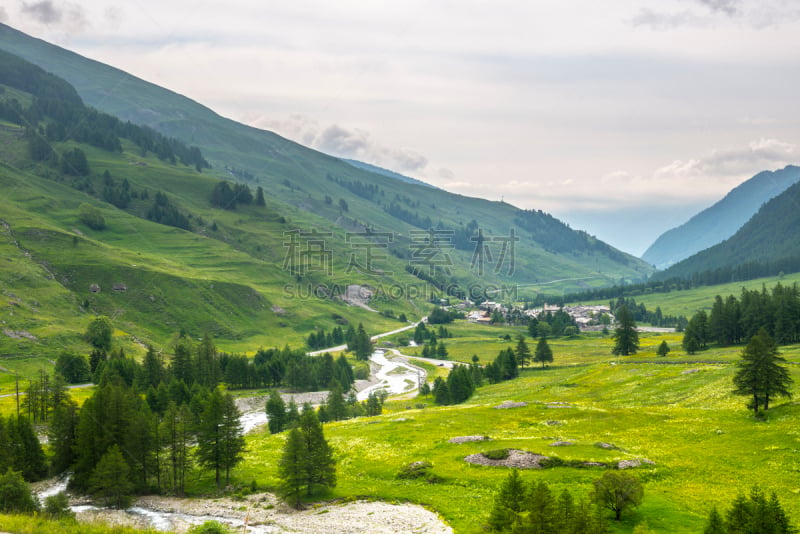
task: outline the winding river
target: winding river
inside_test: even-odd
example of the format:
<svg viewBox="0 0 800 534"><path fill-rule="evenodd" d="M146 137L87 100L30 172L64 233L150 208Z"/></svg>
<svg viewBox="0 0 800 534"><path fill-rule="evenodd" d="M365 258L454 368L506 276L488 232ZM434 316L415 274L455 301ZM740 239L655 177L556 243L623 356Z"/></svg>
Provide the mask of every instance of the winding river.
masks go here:
<svg viewBox="0 0 800 534"><path fill-rule="evenodd" d="M218 521L238 529L245 529L245 520L237 517L222 515L196 514L158 510L140 505L131 507L123 511L111 510L87 504L81 504L70 507L79 518L90 519L98 516L117 521L130 522L163 531L171 531L211 520ZM387 358L387 351L377 349L371 356L374 377L378 381L359 391L356 397L361 401L366 400L372 392L384 391L389 395L405 395L414 393L425 376L425 371L404 361L393 361ZM242 413L241 420L245 434L252 431L267 423L266 411L262 408ZM43 502L45 498L66 490L69 477L65 477L37 492L39 499ZM284 532L281 528L270 525L248 525L243 532L262 534ZM399 357L399 351L392 350Z"/></svg>

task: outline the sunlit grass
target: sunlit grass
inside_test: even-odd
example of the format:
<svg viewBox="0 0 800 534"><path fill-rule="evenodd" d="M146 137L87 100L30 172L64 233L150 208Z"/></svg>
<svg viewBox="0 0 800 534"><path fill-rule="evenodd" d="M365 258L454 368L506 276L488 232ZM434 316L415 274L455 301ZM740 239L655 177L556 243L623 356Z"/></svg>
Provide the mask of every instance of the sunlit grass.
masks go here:
<svg viewBox="0 0 800 534"><path fill-rule="evenodd" d="M800 432L797 426L800 406L783 400L771 409L765 421L756 421L744 407L744 399L731 394L736 349L712 350L689 357L678 355L659 359L654 354L625 358L611 356L606 338L588 337L554 343L555 362L551 367L526 369L518 380L483 387L463 406L435 408L429 398L425 409L415 409L415 402L390 403L391 412L385 416L327 424L324 430L338 453L339 485L323 498L357 496L421 503L439 512L459 532L481 532L496 487L508 473L506 469L471 466L462 460L467 454L505 447L519 448L568 460L614 462L625 459L648 458L657 464L633 470L646 482L643 506L614 527L616 532L629 532L642 520L658 532L700 532L712 504L724 509L736 495L756 483L778 490L785 507L796 520L800 519ZM248 438L250 451L238 474L244 480L254 479L275 487L275 468L284 437L259 434ZM568 487L576 496L587 496L601 469L556 468L522 473L526 479L546 480L557 492ZM433 472L445 479L440 485L395 479L395 474L405 465L418 459L433 462ZM451 437L477 434L490 436L493 441L456 444L446 442ZM493 407L507 400L529 402L524 408L498 410ZM791 361L799 362L797 346L783 351ZM618 449L606 450L594 445L599 442L613 443ZM550 447L554 441L572 441L572 446ZM800 368L790 366L795 380L800 383ZM664 336L653 334L653 344Z"/></svg>

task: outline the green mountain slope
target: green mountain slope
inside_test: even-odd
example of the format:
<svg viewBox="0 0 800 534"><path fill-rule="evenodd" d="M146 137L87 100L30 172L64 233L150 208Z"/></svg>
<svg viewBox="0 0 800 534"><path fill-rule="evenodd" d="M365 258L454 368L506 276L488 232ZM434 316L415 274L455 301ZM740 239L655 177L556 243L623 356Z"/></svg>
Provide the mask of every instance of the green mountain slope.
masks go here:
<svg viewBox="0 0 800 534"><path fill-rule="evenodd" d="M662 234L648 249L641 258L661 269L664 269L698 252L721 242L730 237L756 213L763 203L781 193L800 179L800 167L788 166L782 170L761 172L732 190L721 200L694 216L687 222Z"/></svg>
<svg viewBox="0 0 800 534"><path fill-rule="evenodd" d="M605 284L621 279L640 279L652 271L648 265L583 233L573 231L555 219L539 212L524 212L508 204L464 197L421 185L407 183L363 169L356 168L340 160L306 148L271 133L235 123L186 98L133 77L121 71L87 59L0 25L0 47L19 55L72 83L86 103L124 119L150 126L163 133L200 147L220 178L228 168L227 177L261 185L269 197L290 206L288 213L307 212L326 219L325 225L351 231L367 228L395 234L391 254L407 263L413 252L411 231L427 229L429 225L453 233L456 247L451 256L455 281L465 287L478 282L526 285L549 284L556 280L574 280L558 283L557 290ZM478 227L487 238L509 237L512 228L517 228L514 269L507 265L478 272L470 268ZM495 245L494 258L499 255L502 242L489 239L486 245ZM345 201L348 211L340 209L340 199Z"/></svg>
<svg viewBox="0 0 800 534"><path fill-rule="evenodd" d="M730 238L687 259L676 264L658 275L661 278L690 276L694 273L717 270L731 273L736 280L744 278L739 272L745 276L749 270L755 275L781 271L794 272L800 270L800 189L800 183L796 183L785 191L764 204L746 224Z"/></svg>

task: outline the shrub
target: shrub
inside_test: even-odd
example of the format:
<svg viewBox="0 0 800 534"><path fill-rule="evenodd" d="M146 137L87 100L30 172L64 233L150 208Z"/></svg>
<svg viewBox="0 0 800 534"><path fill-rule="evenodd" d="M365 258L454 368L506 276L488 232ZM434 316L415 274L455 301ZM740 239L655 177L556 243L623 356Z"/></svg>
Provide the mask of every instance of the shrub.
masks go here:
<svg viewBox="0 0 800 534"><path fill-rule="evenodd" d="M94 230L102 230L106 227L106 223L101 211L93 206L83 202L79 207L79 219L90 228Z"/></svg>
<svg viewBox="0 0 800 534"><path fill-rule="evenodd" d="M439 482L443 479L431 472L432 464L427 461L416 461L404 466L396 476L399 479L408 479L415 480L422 479L429 483L435 483Z"/></svg>
<svg viewBox="0 0 800 534"><path fill-rule="evenodd" d="M70 509L69 500L65 492L62 491L57 494L47 497L44 502L44 515L51 519L75 519L75 513Z"/></svg>
<svg viewBox="0 0 800 534"><path fill-rule="evenodd" d="M228 527L217 521L207 521L202 524L193 526L187 531L187 534L230 534L230 530Z"/></svg>
<svg viewBox="0 0 800 534"><path fill-rule="evenodd" d="M499 449L487 451L482 453L485 457L491 460L506 460L509 456L509 451L506 447L506 449Z"/></svg>

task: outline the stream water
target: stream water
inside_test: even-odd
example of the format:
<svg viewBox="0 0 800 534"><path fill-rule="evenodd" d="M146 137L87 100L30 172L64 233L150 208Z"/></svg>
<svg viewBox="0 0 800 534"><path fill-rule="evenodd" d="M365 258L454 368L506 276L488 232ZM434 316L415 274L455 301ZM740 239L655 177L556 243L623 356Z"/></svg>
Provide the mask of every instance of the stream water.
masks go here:
<svg viewBox="0 0 800 534"><path fill-rule="evenodd" d="M375 374L379 382L359 392L357 398L362 401L367 399L370 393L383 390L390 395L409 393L417 389L420 370L405 363L390 361L382 350L375 350L370 359L379 367ZM161 511L138 506L134 506L123 511L114 512L135 517L153 528L163 531L173 531L178 525L201 524L206 521L214 520L236 528L244 528L244 520L234 517L203 515L195 515L183 513ZM241 421L245 434L267 423L267 418L264 408L242 414ZM36 494L42 503L47 498L66 490L70 476L66 476ZM92 505L75 505L70 508L78 515L88 515L110 511L107 509ZM264 534L281 531L269 526L248 526L245 531L252 534Z"/></svg>

